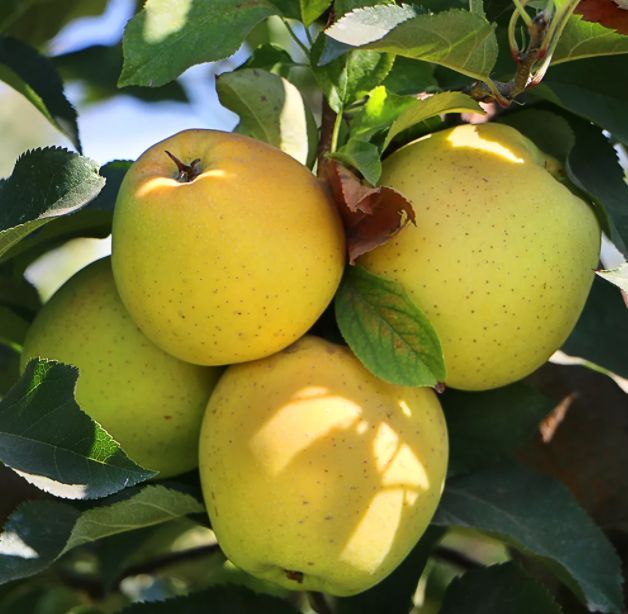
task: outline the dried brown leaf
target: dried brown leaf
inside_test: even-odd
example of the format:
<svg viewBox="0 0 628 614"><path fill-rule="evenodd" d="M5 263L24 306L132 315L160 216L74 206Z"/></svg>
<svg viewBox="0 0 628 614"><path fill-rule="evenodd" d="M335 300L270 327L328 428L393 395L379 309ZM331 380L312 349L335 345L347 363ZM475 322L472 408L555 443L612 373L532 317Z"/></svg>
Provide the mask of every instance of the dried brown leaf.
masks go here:
<svg viewBox="0 0 628 614"><path fill-rule="evenodd" d="M581 14L585 20L599 23L604 26L615 30L619 33L624 35L628 34L628 11L613 0L581 0L575 9L575 13Z"/></svg>

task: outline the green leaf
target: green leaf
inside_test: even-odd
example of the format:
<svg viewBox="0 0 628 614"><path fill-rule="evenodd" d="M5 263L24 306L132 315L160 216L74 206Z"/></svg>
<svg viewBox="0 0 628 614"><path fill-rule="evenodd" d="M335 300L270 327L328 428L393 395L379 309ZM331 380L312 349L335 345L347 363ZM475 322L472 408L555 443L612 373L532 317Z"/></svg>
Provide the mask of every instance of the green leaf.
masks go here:
<svg viewBox="0 0 628 614"><path fill-rule="evenodd" d="M360 172L366 181L373 185L377 184L382 170L379 150L377 146L362 140L356 139L350 139L349 141L330 156L346 165L353 167Z"/></svg>
<svg viewBox="0 0 628 614"><path fill-rule="evenodd" d="M76 112L65 96L62 82L52 62L28 45L16 39L0 35L0 80L5 82L19 92L40 111L53 126L66 136L79 151L81 151Z"/></svg>
<svg viewBox="0 0 628 614"><path fill-rule="evenodd" d="M402 7L388 5L356 10L344 16L326 31L327 36L350 46L382 51L441 65L475 79L487 81L497 59L498 47L493 25L480 15L456 9L434 14L418 14L416 10L406 5Z"/></svg>
<svg viewBox="0 0 628 614"><path fill-rule="evenodd" d="M119 446L104 429L80 410L73 395L78 375L76 368L52 361L32 360L23 375L0 402L0 461L15 471L38 488L59 497L78 499L92 499L106 496L155 476L154 472L144 470L128 458Z"/></svg>
<svg viewBox="0 0 628 614"><path fill-rule="evenodd" d="M340 331L352 350L366 367L377 376L395 384L409 386L433 386L445 379L445 367L441 347L435 331L423 313L412 301L405 291L397 284L372 274L360 267L348 268L335 299L335 312Z"/></svg>
<svg viewBox="0 0 628 614"><path fill-rule="evenodd" d="M123 610L123 614L209 614L252 614L299 614L300 611L287 601L273 596L257 593L241 586L227 585L213 587L200 592L193 593L187 596L156 603L140 603L134 604Z"/></svg>
<svg viewBox="0 0 628 614"><path fill-rule="evenodd" d="M216 87L221 103L241 118L235 132L242 133L275 146L304 164L308 162L308 155L311 147L315 149L316 131L314 120L298 89L286 79L270 72L255 68L251 68L224 74L217 78Z"/></svg>
<svg viewBox="0 0 628 614"><path fill-rule="evenodd" d="M485 113L477 102L465 94L458 92L439 93L422 100L415 100L414 104L407 107L393 122L384 141L383 149L387 148L393 138L408 128L441 114L457 112L466 112Z"/></svg>
<svg viewBox="0 0 628 614"><path fill-rule="evenodd" d="M61 148L46 148L27 152L17 160L11 177L0 181L0 257L29 234L57 217L67 215L81 208L98 194L106 181L98 173L98 165L93 161Z"/></svg>
<svg viewBox="0 0 628 614"><path fill-rule="evenodd" d="M130 20L126 27L123 39L124 65L119 81L120 86L134 85L159 86L173 80L186 69L195 64L224 59L236 51L256 24L268 17L278 13L278 8L266 0L250 0L240 3L229 0L184 0L174 3L169 0L147 0L142 10Z"/></svg>
<svg viewBox="0 0 628 614"><path fill-rule="evenodd" d="M628 262L624 262L618 266L611 269L595 271L597 275L621 289L623 292L628 293Z"/></svg>
<svg viewBox="0 0 628 614"><path fill-rule="evenodd" d="M402 111L415 104L416 99L412 96L400 96L389 91L383 85L375 88L370 92L366 102L352 119L350 126L350 136L362 139L368 139L376 133L387 128Z"/></svg>
<svg viewBox="0 0 628 614"><path fill-rule="evenodd" d="M81 95L84 103L94 103L117 96L121 93L117 86L117 81L122 68L123 57L121 44L111 46L94 45L72 52L50 58L65 81L79 81L82 86ZM146 102L168 101L181 102L187 102L188 98L184 89L178 82L174 81L161 87L151 88L132 86L125 88L124 94ZM93 70L96 65L99 70Z"/></svg>
<svg viewBox="0 0 628 614"><path fill-rule="evenodd" d="M308 26L321 16L330 5L333 0L300 0L301 15L303 24L307 27Z"/></svg>
<svg viewBox="0 0 628 614"><path fill-rule="evenodd" d="M538 433L538 428L541 421L553 408L554 404L535 388L521 381L504 387L482 392L465 392L449 389L440 398L446 417L450 442L450 456L448 469L450 476L497 464L502 461L511 458Z"/></svg>
<svg viewBox="0 0 628 614"><path fill-rule="evenodd" d="M467 571L463 576L455 578L446 591L440 614L458 614L462 611L466 614L531 614L560 614L562 610L547 589L515 563L507 563L499 565L494 565L487 568Z"/></svg>
<svg viewBox="0 0 628 614"><path fill-rule="evenodd" d="M403 57L397 57L391 70L383 84L389 91L399 95L415 95L422 92L437 90L439 86L437 81L434 76L434 66L430 63Z"/></svg>
<svg viewBox="0 0 628 614"><path fill-rule="evenodd" d="M568 156L566 167L567 175L572 182L590 196L597 204L601 206L611 220L611 240L624 254L628 256L628 186L624 180L624 172L618 161L617 153L602 131L586 122L573 120L569 122L575 135L575 144Z"/></svg>
<svg viewBox="0 0 628 614"><path fill-rule="evenodd" d="M322 33L317 39L312 49L312 70L317 81L332 109L338 113L346 106L364 96L384 80L393 66L394 56L390 54L383 54L372 51L352 51L324 65L318 65L324 48L325 39Z"/></svg>
<svg viewBox="0 0 628 614"><path fill-rule="evenodd" d="M625 110L628 99L628 79L620 77L628 73L628 56L622 55L588 59L552 66L541 84L535 88L531 92L592 122L607 130L621 141L628 143L628 115Z"/></svg>
<svg viewBox="0 0 628 614"><path fill-rule="evenodd" d="M619 559L608 540L562 484L551 478L536 473L522 466L508 465L488 469L449 479L433 522L439 526L467 527L481 530L503 540L524 554L533 556L550 571L558 575L591 610L622 612L621 568Z"/></svg>
<svg viewBox="0 0 628 614"><path fill-rule="evenodd" d="M569 355L580 357L594 364L628 379L628 356L626 352L628 345L628 321L626 307L621 295L614 286L596 277L583 312L575 328L561 349Z"/></svg>
<svg viewBox="0 0 628 614"><path fill-rule="evenodd" d="M552 65L591 57L624 54L628 53L628 36L621 34L598 23L583 19L582 15L575 14L570 17L560 38L552 59Z"/></svg>
<svg viewBox="0 0 628 614"><path fill-rule="evenodd" d="M21 504L9 518L0 537L0 584L39 573L64 554L74 548L110 536L171 521L186 515L198 513L204 510L202 504L191 496L160 486L155 485L144 487L122 500L109 505L94 507L82 513L71 505L57 501L29 501Z"/></svg>
<svg viewBox="0 0 628 614"><path fill-rule="evenodd" d="M404 561L387 577L372 588L353 597L336 599L336 614L380 614L384 612L397 613L413 611L413 598L416 591L417 585L432 551L443 535L445 530L435 527L429 527Z"/></svg>

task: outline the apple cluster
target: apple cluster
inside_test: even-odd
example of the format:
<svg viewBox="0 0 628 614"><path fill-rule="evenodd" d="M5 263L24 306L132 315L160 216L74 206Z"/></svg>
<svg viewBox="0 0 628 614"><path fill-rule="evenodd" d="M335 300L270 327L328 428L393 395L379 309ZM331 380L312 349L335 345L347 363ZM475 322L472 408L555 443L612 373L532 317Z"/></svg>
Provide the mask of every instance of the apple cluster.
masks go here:
<svg viewBox="0 0 628 614"><path fill-rule="evenodd" d="M252 574L292 589L352 595L378 583L402 561L428 526L442 493L448 458L447 430L438 398L431 389L395 386L372 375L347 348L308 333L334 297L345 266L345 240L340 216L326 189L306 167L273 147L241 135L189 129L151 147L128 169L114 209L112 256L89 265L68 281L40 311L25 340L21 367L36 355L74 364L81 370L75 395L80 406L107 429L135 461L166 478L199 467L206 507L220 546L232 561ZM360 260L359 264L404 286L434 324L442 343L450 386L484 390L522 378L548 358L571 330L587 296L599 248L599 227L589 207L550 174L548 159L514 129L493 124L479 127L463 126L434 134L399 149L385 161L382 182L400 190L413 202L418 222Z"/></svg>

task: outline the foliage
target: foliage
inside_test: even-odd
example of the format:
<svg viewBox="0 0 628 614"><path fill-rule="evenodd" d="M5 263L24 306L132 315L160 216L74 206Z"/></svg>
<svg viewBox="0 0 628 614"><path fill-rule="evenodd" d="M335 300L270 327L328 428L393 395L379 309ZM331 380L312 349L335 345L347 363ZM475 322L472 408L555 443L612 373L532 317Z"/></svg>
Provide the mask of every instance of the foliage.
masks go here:
<svg viewBox="0 0 628 614"><path fill-rule="evenodd" d="M115 5L104 0L5 0L0 8L0 79L23 95L75 148L47 147L21 153L10 176L0 179L0 448L3 531L0 535L0 612L62 613L155 612L305 612L310 605L317 612L553 613L580 611L625 612L621 569L627 567L628 510L619 495L612 514L592 503L599 484L611 484L605 464L591 457L606 432L616 458L626 450L625 421L628 397L616 389L612 415L601 393L595 409L595 436L572 427L558 444L581 463L577 478L545 462L543 476L528 451L532 441L544 449L568 412L574 392L544 382L547 366L527 381L480 393L446 390L442 396L451 444L448 481L433 523L400 566L381 583L362 594L348 598L288 593L231 566L220 552L207 525L197 472L146 485L158 476L136 464L104 429L85 414L74 398L77 368L49 361L32 361L21 375L16 364L24 335L41 302L23 272L32 261L73 237L108 236L115 199L129 162L114 160L102 166L82 155L78 118L84 107L70 103L67 84L80 82L85 104L125 94L149 102L189 99L180 74L193 65L224 60L240 49L241 65L216 79L219 102L239 116L237 131L276 146L314 170L332 186L345 220L351 261L415 219L406 199L389 188L378 188L382 158L415 138L464 121L499 121L515 127L558 161L565 185L592 204L607 236L624 257L628 256L628 186L617 154L628 145L628 39L625 6L610 12L572 0L554 0L539 10L536 3L429 0L398 3L387 0L145 0L112 46L95 44L55 58L50 42L69 23ZM349 265L333 304L313 327L314 333L345 342L380 379L406 386L440 386L447 374L438 337L428 319L399 285ZM627 264L602 262L586 307L563 351L591 370L579 398L594 397L613 379L628 388ZM490 555L496 542L505 554L498 561Z"/></svg>

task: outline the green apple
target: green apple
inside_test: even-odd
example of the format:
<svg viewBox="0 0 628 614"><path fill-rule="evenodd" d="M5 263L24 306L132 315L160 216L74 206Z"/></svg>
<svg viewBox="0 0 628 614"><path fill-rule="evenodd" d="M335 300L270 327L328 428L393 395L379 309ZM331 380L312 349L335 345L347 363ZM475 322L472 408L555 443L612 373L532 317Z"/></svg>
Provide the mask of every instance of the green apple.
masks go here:
<svg viewBox="0 0 628 614"><path fill-rule="evenodd" d="M438 399L431 389L393 386L371 375L348 349L308 335L290 347L268 358L229 367L216 387L208 405L201 432L199 469L207 510L219 544L230 560L251 574L290 589L320 591L336 595L351 595L362 591L382 580L404 559L428 526L442 493L448 457L448 443L446 425Z"/></svg>
<svg viewBox="0 0 628 614"><path fill-rule="evenodd" d="M330 302L340 281L344 264L344 235L339 215L324 187L308 169L278 149L245 136L209 130L186 130L149 148L129 170L120 189L113 220L113 270L120 296L139 328L156 344L176 357L196 364L219 365L255 359L274 353L295 341L309 329Z"/></svg>
<svg viewBox="0 0 628 614"><path fill-rule="evenodd" d="M130 457L144 467L160 472L160 477L171 476L194 468L197 464L198 435L204 410L219 373L217 369L197 366L182 362L159 349L142 334L126 312L116 292L109 257L88 265L66 282L41 309L27 333L21 358L22 371L32 358L41 357L75 365L80 369L75 395L80 407L107 430L121 445Z"/></svg>
<svg viewBox="0 0 628 614"><path fill-rule="evenodd" d="M447 370L446 383L451 387L470 390L490 389L518 380L538 368L563 343L575 325L592 284L600 247L600 228L591 207L555 178L556 161L543 155L531 141L509 126L493 124L465 125L428 135L397 150L384 162L381 183L399 190L412 202L416 215L416 226L408 226L388 243L359 259L359 263L372 272L400 283L428 316L440 337Z"/></svg>

